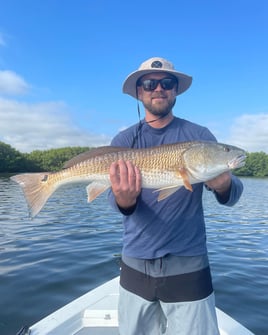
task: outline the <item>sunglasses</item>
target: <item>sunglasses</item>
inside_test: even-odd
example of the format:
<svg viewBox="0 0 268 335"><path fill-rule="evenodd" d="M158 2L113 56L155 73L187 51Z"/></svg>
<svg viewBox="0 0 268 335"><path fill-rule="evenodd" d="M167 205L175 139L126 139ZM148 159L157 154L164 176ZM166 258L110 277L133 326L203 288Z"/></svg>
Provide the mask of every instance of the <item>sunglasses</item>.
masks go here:
<svg viewBox="0 0 268 335"><path fill-rule="evenodd" d="M165 90L169 90L173 89L178 82L176 78L163 78L161 79L148 79L138 82L138 86L142 86L145 92L146 91L154 91L157 87L160 82L160 84L161 88Z"/></svg>

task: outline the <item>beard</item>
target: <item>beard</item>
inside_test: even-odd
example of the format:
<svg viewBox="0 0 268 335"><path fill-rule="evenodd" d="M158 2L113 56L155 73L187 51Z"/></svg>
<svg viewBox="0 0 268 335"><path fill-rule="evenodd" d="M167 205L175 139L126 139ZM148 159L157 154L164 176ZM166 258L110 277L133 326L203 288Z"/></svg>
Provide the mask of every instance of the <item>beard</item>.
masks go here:
<svg viewBox="0 0 268 335"><path fill-rule="evenodd" d="M150 112L152 115L160 117L163 117L169 114L174 106L176 102L176 98L172 97L173 98L167 98L167 97L160 94L155 94L151 99L147 101L143 101L143 104L146 110ZM153 98L166 98L165 100L158 104L159 103L153 103Z"/></svg>

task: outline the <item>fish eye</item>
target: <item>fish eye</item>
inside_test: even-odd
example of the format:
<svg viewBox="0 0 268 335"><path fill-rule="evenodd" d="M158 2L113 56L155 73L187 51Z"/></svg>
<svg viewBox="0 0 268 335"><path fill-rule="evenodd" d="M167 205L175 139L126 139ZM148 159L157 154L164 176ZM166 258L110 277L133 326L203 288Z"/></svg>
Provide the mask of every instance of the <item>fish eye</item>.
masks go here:
<svg viewBox="0 0 268 335"><path fill-rule="evenodd" d="M225 146L223 150L226 152L230 152L230 148L226 146Z"/></svg>

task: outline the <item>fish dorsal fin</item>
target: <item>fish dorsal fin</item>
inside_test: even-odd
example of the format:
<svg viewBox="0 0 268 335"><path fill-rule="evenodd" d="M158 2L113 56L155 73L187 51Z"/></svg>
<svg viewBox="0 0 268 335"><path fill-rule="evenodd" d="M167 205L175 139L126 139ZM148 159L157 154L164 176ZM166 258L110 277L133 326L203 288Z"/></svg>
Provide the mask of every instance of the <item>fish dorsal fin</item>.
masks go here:
<svg viewBox="0 0 268 335"><path fill-rule="evenodd" d="M65 163L63 167L64 169L69 168L75 165L80 163L98 156L104 155L104 154L120 152L124 151L133 150L133 149L128 148L124 147L104 146L96 148L94 148L82 153L74 157Z"/></svg>

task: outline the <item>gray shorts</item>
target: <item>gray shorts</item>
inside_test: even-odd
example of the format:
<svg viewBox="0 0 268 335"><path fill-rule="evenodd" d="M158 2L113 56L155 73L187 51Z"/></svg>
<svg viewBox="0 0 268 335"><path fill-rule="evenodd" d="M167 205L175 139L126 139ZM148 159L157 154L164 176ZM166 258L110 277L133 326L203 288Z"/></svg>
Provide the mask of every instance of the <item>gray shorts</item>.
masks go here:
<svg viewBox="0 0 268 335"><path fill-rule="evenodd" d="M218 328L214 298L214 293L202 300L191 302L167 303L156 301L152 302L144 299L126 290L120 286L119 290L120 294L119 301L119 334L124 335L205 335L220 335Z"/></svg>
<svg viewBox="0 0 268 335"><path fill-rule="evenodd" d="M171 335L219 335L213 290L207 256L187 257L180 257L168 255L159 259L151 260L143 260L135 259L123 256L122 261L120 281L119 314L119 329L121 335L158 335L162 334Z"/></svg>

